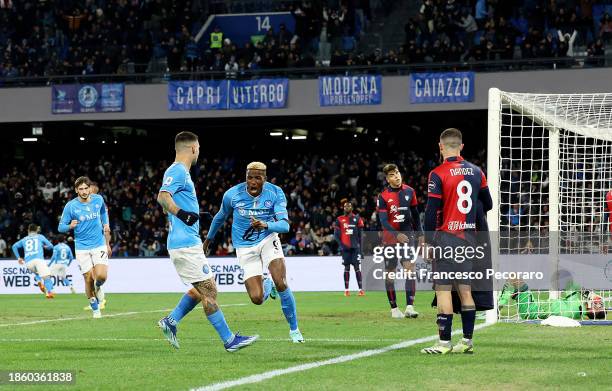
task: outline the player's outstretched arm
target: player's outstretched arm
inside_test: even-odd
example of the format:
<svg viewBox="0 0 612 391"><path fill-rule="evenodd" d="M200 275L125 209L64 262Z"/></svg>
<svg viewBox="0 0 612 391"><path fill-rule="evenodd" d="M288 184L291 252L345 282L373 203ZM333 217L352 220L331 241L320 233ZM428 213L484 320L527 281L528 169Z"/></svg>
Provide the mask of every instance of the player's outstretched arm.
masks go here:
<svg viewBox="0 0 612 391"><path fill-rule="evenodd" d="M207 236L203 244L203 247L205 254L209 254L209 248L210 244L217 232L224 223L229 215L230 215L232 210L231 201L231 197L229 190L224 193L220 209L213 218L208 231Z"/></svg>
<svg viewBox="0 0 612 391"><path fill-rule="evenodd" d="M493 203L492 198L490 192L488 188L488 184L486 178L483 173L481 173L482 177L482 180L481 187L478 194L478 199L482 202L483 208L485 213L492 209Z"/></svg>
<svg viewBox="0 0 612 391"><path fill-rule="evenodd" d="M64 208L58 227L58 232L62 233L66 233L71 229L73 229L76 225L76 220L70 221L70 216L69 207L67 204Z"/></svg>
<svg viewBox="0 0 612 391"><path fill-rule="evenodd" d="M286 198L284 192L278 187L276 187L276 197L274 203L274 221L264 222L251 217L251 226L256 229L266 229L272 232L281 233L288 233L290 228L289 224Z"/></svg>
<svg viewBox="0 0 612 391"><path fill-rule="evenodd" d="M51 266L57 259L59 254L58 253L58 248L56 245L53 249L52 255L49 261L48 266Z"/></svg>
<svg viewBox="0 0 612 391"><path fill-rule="evenodd" d="M334 239L335 239L339 246L342 246L340 231L339 223L338 220L336 220L333 226Z"/></svg>
<svg viewBox="0 0 612 391"><path fill-rule="evenodd" d="M11 248L13 253L18 260L21 265L23 263L23 259L19 254L19 249L23 247L22 241L21 240L13 244Z"/></svg>
<svg viewBox="0 0 612 391"><path fill-rule="evenodd" d="M161 190L158 194L157 201L162 207L164 211L174 215L186 224L186 225L191 226L196 223L199 219L199 213L184 210L179 208L174 201L171 194L165 190Z"/></svg>
<svg viewBox="0 0 612 391"><path fill-rule="evenodd" d="M41 235L40 237L43 244L43 247L47 249L54 249L54 247L52 243L45 237Z"/></svg>

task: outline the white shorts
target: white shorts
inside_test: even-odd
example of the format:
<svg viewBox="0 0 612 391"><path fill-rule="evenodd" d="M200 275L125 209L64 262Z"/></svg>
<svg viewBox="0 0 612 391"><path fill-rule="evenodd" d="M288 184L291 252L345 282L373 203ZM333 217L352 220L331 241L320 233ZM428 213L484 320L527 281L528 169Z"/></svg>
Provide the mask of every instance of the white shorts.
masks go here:
<svg viewBox="0 0 612 391"><path fill-rule="evenodd" d="M102 246L93 249L83 250L76 250L76 259L79 265L80 270L82 274L89 272L94 266L100 264L104 265L108 265L108 255L106 246Z"/></svg>
<svg viewBox="0 0 612 391"><path fill-rule="evenodd" d="M67 271L67 269L66 265L62 264L53 264L51 267L51 275L55 276L61 279L65 279Z"/></svg>
<svg viewBox="0 0 612 391"><path fill-rule="evenodd" d="M201 244L184 248L167 250L179 276L184 283L189 284L206 280L214 277L205 255Z"/></svg>
<svg viewBox="0 0 612 391"><path fill-rule="evenodd" d="M38 274L41 277L45 277L50 276L50 272L49 268L47 264L44 260L37 259L29 261L26 265L27 267L31 272Z"/></svg>
<svg viewBox="0 0 612 391"><path fill-rule="evenodd" d="M283 252L279 237L275 232L267 237L257 245L250 247L237 248L236 251L239 263L244 272L244 280L254 276L263 275L264 266L266 269L272 260L285 258Z"/></svg>

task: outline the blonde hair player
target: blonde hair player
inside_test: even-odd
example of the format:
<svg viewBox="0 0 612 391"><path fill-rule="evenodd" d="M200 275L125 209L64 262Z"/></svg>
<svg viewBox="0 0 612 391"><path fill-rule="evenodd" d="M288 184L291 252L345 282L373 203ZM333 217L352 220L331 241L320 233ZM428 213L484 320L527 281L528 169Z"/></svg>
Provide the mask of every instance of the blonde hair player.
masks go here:
<svg viewBox="0 0 612 391"><path fill-rule="evenodd" d="M204 244L206 252L215 235L228 217L232 214L232 240L240 264L244 272L245 286L252 302L257 305L261 305L270 297L275 299L277 294L280 298L282 310L290 328L289 335L293 343L303 343L304 339L298 327L298 323L295 298L287 283L284 256L278 233L288 233L289 227L286 198L281 188L267 181L267 166L261 162L251 162L246 169L246 181L231 188L224 193L220 209L213 220ZM263 277L263 268L268 269L272 279Z"/></svg>

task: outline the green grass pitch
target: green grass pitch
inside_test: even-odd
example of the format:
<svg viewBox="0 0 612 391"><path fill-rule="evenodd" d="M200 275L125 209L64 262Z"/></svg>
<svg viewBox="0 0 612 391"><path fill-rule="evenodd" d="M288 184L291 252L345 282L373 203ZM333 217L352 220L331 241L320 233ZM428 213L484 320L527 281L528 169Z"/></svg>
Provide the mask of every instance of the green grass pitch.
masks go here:
<svg viewBox="0 0 612 391"><path fill-rule="evenodd" d="M83 295L59 295L53 300L45 300L42 295L0 295L0 370L76 370L76 386L27 386L11 387L0 385L0 389L97 390L186 390L263 373L389 346L404 341L435 335L435 310L428 306L433 293L419 291L416 308L422 313L418 319L391 319L384 292L373 292L364 297L343 297L341 293L296 293L300 326L307 342L299 345L289 343L287 326L278 301L269 300L262 307L250 304L246 293L220 294L219 299L226 317L231 328L244 334L260 333L261 340L251 347L235 353L225 352L213 329L204 317L200 306L179 324L180 350L173 350L155 324L180 298L181 294L108 294L108 306L103 319L92 319L90 312L81 309L87 303ZM313 368L238 387L242 389L291 390L432 390L451 389L456 390L603 389L612 385L612 328L601 326L561 329L535 325L497 324L475 333L475 355L425 356L418 351L429 342L337 364ZM58 318L67 320L44 323L16 324ZM457 318L454 329L462 327Z"/></svg>

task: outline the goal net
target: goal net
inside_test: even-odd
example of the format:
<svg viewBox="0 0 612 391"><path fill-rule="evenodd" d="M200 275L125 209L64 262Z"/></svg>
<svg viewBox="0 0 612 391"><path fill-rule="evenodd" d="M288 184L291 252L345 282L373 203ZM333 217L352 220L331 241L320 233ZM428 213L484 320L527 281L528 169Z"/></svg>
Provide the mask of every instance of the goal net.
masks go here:
<svg viewBox="0 0 612 391"><path fill-rule="evenodd" d="M609 208L612 204L607 198L612 188L612 94L536 94L514 93L491 89L489 93L488 158L487 173L494 206L488 216L496 270L522 272L531 271L540 272L540 279L523 280L519 278L496 282L497 310L487 315L490 322L492 317L500 321L517 321L540 320L552 315L568 316L587 323L612 323L612 246Z"/></svg>

